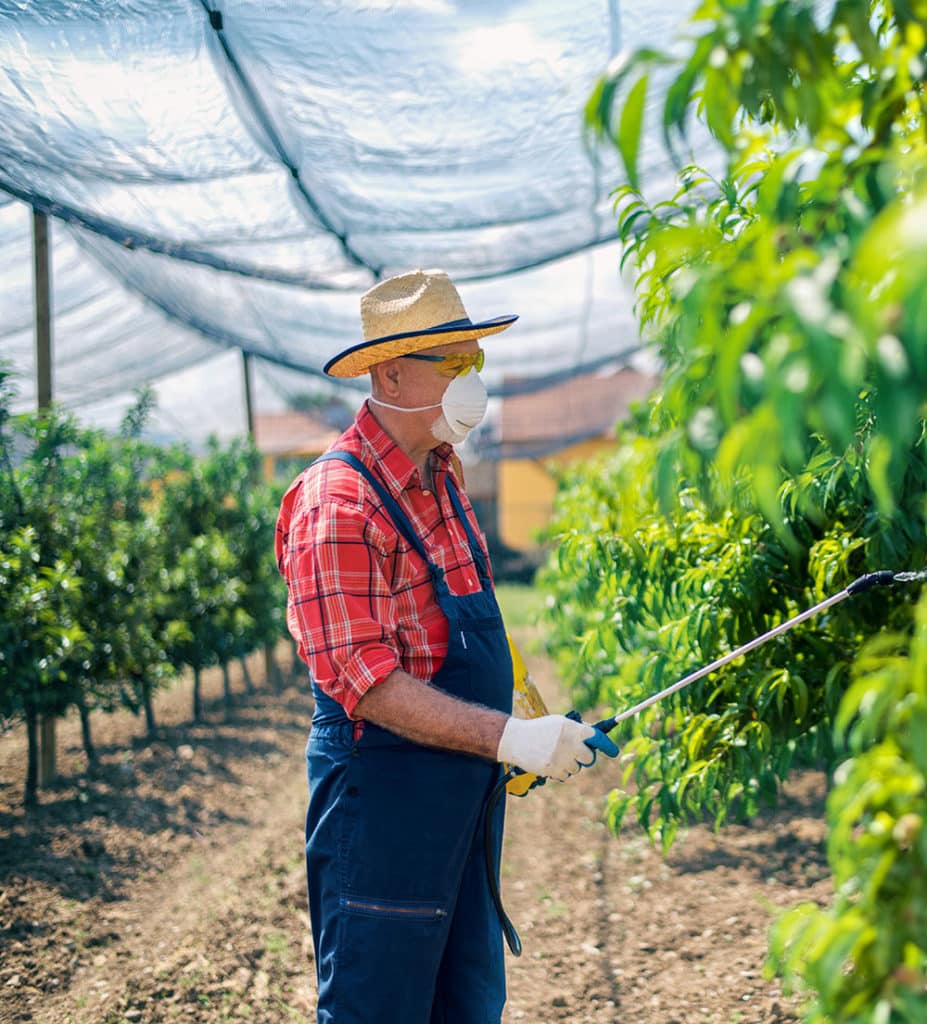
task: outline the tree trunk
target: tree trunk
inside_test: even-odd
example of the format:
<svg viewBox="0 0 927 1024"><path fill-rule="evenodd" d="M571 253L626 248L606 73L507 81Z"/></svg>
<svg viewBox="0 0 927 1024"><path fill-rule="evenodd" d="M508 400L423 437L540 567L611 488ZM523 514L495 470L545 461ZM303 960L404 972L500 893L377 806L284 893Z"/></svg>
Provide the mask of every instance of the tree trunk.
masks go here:
<svg viewBox="0 0 927 1024"><path fill-rule="evenodd" d="M83 748L87 757L89 767L95 767L98 761L97 754L93 743L92 736L90 718L90 712L87 706L84 694L80 692L77 698L77 704L80 716Z"/></svg>
<svg viewBox="0 0 927 1024"><path fill-rule="evenodd" d="M56 716L52 713L43 713L40 718L39 786L46 787L53 783L57 775L56 764Z"/></svg>
<svg viewBox="0 0 927 1024"><path fill-rule="evenodd" d="M290 677L293 682L298 683L303 678L305 666L299 655L298 644L294 638L290 636L292 659L290 670Z"/></svg>
<svg viewBox="0 0 927 1024"><path fill-rule="evenodd" d="M193 670L194 675L193 698L193 720L195 724L201 722L202 712L201 689L201 671L197 666Z"/></svg>
<svg viewBox="0 0 927 1024"><path fill-rule="evenodd" d="M153 698L153 689L150 683L145 679L137 680L142 695L146 726L146 736L149 741L156 738L157 730L157 725L154 711Z"/></svg>
<svg viewBox="0 0 927 1024"><path fill-rule="evenodd" d="M298 648L294 646L294 658L291 673L292 683L298 687L304 687L308 678L308 667L304 661L299 657Z"/></svg>
<svg viewBox="0 0 927 1024"><path fill-rule="evenodd" d="M223 676L223 695L224 709L227 720L232 709L233 701L228 661L222 661L221 665Z"/></svg>
<svg viewBox="0 0 927 1024"><path fill-rule="evenodd" d="M240 662L245 689L248 694L253 694L255 690L254 684L247 665L247 655L240 657Z"/></svg>
<svg viewBox="0 0 927 1024"><path fill-rule="evenodd" d="M281 688L280 681L280 674L274 658L273 646L269 644L264 647L265 678L267 683L274 692L279 692Z"/></svg>
<svg viewBox="0 0 927 1024"><path fill-rule="evenodd" d="M28 746L27 767L24 796L24 804L28 807L35 806L38 802L37 797L39 769L38 715L34 703L27 699L25 707Z"/></svg>

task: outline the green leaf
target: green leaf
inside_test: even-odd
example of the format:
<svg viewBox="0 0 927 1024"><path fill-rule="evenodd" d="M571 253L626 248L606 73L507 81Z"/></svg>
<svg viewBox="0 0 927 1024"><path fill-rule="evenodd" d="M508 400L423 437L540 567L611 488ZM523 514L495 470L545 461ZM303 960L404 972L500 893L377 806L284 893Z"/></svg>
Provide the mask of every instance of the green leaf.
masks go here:
<svg viewBox="0 0 927 1024"><path fill-rule="evenodd" d="M629 92L621 111L616 142L624 164L629 184L636 189L640 186L637 170L637 163L642 131L649 76L645 73L634 85Z"/></svg>
<svg viewBox="0 0 927 1024"><path fill-rule="evenodd" d="M889 470L892 459L892 450L890 441L884 435L878 434L869 439L868 454L867 474L878 509L883 516L889 517L895 508L895 503L889 478Z"/></svg>

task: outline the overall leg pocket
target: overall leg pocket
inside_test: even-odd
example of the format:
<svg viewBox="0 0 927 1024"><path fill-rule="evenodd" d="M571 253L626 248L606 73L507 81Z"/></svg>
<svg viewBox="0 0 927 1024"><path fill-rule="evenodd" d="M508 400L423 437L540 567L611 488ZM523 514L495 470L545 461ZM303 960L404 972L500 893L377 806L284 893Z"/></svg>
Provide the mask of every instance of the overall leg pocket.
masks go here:
<svg viewBox="0 0 927 1024"><path fill-rule="evenodd" d="M492 765L475 759L407 744L364 747L363 740L347 765L343 790L339 866L337 993L337 1024L397 1024L429 1024L440 966L455 912L461 880Z"/></svg>
<svg viewBox="0 0 927 1024"><path fill-rule="evenodd" d="M431 922L440 922L448 917L447 904L430 901L399 901L376 897L364 897L342 896L340 902L341 909L348 913L366 916L381 920L386 919L401 921L426 923Z"/></svg>
<svg viewBox="0 0 927 1024"><path fill-rule="evenodd" d="M343 796L344 811L340 870L341 894L362 900L374 897L396 904L447 904L448 913L453 911L452 899L458 887L470 840L468 825L474 809L482 799L473 777L486 772L487 763L410 745L394 748L360 749L347 766Z"/></svg>
<svg viewBox="0 0 927 1024"><path fill-rule="evenodd" d="M340 1024L425 1024L430 1021L440 963L447 940L449 917L446 905L440 901L399 901L372 895L342 897L340 901L338 956L334 1021Z"/></svg>

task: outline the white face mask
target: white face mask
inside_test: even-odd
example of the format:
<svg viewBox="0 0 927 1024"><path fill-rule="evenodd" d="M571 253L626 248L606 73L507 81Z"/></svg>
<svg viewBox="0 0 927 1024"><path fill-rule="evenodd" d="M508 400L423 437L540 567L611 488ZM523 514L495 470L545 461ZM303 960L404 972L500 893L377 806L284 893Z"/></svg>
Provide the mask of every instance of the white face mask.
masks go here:
<svg viewBox="0 0 927 1024"><path fill-rule="evenodd" d="M418 407L407 408L389 404L371 397L369 402L396 411L413 413L440 407L441 413L431 426L432 435L439 442L446 442L454 445L462 443L473 428L479 424L484 416L488 400L488 395L485 385L475 370L451 379L440 403Z"/></svg>

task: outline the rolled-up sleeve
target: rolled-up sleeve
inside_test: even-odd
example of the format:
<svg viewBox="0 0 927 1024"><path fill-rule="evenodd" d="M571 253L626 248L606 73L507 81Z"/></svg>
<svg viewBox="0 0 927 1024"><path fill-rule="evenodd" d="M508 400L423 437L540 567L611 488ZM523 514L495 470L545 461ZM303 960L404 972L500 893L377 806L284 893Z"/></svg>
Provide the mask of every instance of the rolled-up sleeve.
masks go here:
<svg viewBox="0 0 927 1024"><path fill-rule="evenodd" d="M384 572L386 561L385 538L360 506L334 499L316 507L296 508L283 530L278 523L278 564L288 584L287 624L314 679L323 691L339 702L352 719L359 699L400 665L394 598Z"/></svg>

